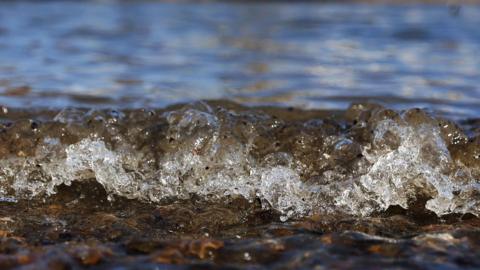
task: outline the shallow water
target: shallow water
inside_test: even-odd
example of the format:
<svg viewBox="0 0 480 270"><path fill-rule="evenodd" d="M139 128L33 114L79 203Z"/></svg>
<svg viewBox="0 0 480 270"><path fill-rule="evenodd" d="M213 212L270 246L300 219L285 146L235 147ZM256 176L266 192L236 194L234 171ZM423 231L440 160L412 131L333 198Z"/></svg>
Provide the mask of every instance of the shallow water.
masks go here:
<svg viewBox="0 0 480 270"><path fill-rule="evenodd" d="M480 269L480 120L479 102L480 58L476 57L480 48L480 6L449 7L445 5L282 4L172 4L144 1L135 3L55 2L40 3L0 2L0 222L0 269L325 269Z"/></svg>
<svg viewBox="0 0 480 270"><path fill-rule="evenodd" d="M355 104L343 112L318 110L306 111L268 107L249 108L223 100L180 105L154 110L137 109L116 111L111 109L5 110L1 116L0 145L0 177L2 250L6 253L0 262L10 268L23 266L51 268L96 266L101 269L113 269L117 266L152 269L160 265L179 265L185 268L205 267L306 268L317 266L348 268L376 268L372 263L398 268L479 267L478 246L480 203L480 141L478 119L455 122L418 109L396 111L374 104Z"/></svg>
<svg viewBox="0 0 480 270"><path fill-rule="evenodd" d="M480 6L462 6L459 11L445 4L432 5L304 4L220 4L173 4L142 1L137 3L52 2L42 3L4 2L0 4L0 87L3 93L0 103L18 107L33 106L142 107L162 107L168 104L193 100L226 98L249 104L264 104L313 108L345 109L351 102L370 101L382 102L396 108L426 107L458 116L477 116L480 97L480 58L476 57L480 48ZM21 85L29 88L12 89Z"/></svg>

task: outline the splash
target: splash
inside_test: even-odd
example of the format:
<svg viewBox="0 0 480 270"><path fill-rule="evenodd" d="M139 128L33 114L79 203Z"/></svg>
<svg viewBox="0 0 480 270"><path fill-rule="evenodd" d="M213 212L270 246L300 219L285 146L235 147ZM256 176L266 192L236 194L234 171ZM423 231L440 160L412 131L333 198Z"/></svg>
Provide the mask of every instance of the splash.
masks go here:
<svg viewBox="0 0 480 270"><path fill-rule="evenodd" d="M420 110L397 112L368 104L353 105L342 118L335 121L313 115L304 119L288 116L287 112L268 113L231 104L222 107L200 102L175 109L152 111L141 110L120 112L104 111L63 110L51 119L34 122L16 119L12 125L3 127L0 167L0 194L2 198L33 199L54 194L60 185L93 179L102 185L108 194L160 204L166 200L186 199L197 196L213 202L227 202L239 196L251 202L259 200L263 208L279 211L282 221L313 214L332 213L367 216L395 205L408 209L415 200L426 198L425 208L439 215L454 213L480 214L479 149L478 137L469 137L455 123L431 116Z"/></svg>

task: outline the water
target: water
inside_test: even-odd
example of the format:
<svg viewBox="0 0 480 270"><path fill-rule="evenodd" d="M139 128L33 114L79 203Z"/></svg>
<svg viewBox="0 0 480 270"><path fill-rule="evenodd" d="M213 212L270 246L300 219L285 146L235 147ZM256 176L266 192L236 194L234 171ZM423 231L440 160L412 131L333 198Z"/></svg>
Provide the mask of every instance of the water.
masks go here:
<svg viewBox="0 0 480 270"><path fill-rule="evenodd" d="M480 117L479 105L480 57L480 6L412 5L245 3L226 3L96 2L0 2L0 269L308 269L381 269L480 269Z"/></svg>
<svg viewBox="0 0 480 270"><path fill-rule="evenodd" d="M74 109L50 110L12 109L2 112L0 135L0 214L1 249L14 251L0 258L0 263L11 268L27 265L49 269L54 265L82 268L93 265L100 269L113 269L117 266L149 269L178 264L184 269L199 267L309 268L316 266L348 268L368 268L380 258L382 266L404 268L479 267L478 246L480 203L480 134L479 119L455 122L418 109L396 111L374 104L355 104L343 112L316 110L305 111L272 107L246 107L223 100L199 102L153 110L137 109L122 110Z"/></svg>
<svg viewBox="0 0 480 270"><path fill-rule="evenodd" d="M7 197L31 198L54 194L58 186L76 181L95 179L109 194L156 203L170 199L181 200L198 196L208 201L227 201L232 197L240 197L252 203L259 199L263 208L278 211L282 221L318 214L338 213L357 216L368 216L396 205L408 209L411 201L423 197L429 198L424 207L439 216L455 213L480 215L479 202L476 197L480 187L479 182L480 149L476 135L470 137L453 122L430 116L423 111L414 109L400 113L377 106L354 105L347 111L345 118L330 122L316 119L300 120L282 119L276 114L248 111L233 104L227 110L225 100L222 106L213 106L202 102L185 106L176 110L156 111L136 110L132 111L62 110L52 119L19 120L4 126L1 140L5 143L0 150L7 158L0 161L0 195Z"/></svg>
<svg viewBox="0 0 480 270"><path fill-rule="evenodd" d="M456 116L478 116L480 57L476 57L480 48L480 8L476 6L462 6L458 14L445 4L432 5L304 4L224 4L220 3L200 4L173 4L142 1L137 3L52 2L42 3L7 2L0 5L0 89L2 93L0 103L16 107L74 106L101 107L162 107L169 104L194 100L226 98L247 104L266 104L307 108L345 109L352 101L378 101L396 108L425 107ZM22 91L8 90L20 86L29 86Z"/></svg>

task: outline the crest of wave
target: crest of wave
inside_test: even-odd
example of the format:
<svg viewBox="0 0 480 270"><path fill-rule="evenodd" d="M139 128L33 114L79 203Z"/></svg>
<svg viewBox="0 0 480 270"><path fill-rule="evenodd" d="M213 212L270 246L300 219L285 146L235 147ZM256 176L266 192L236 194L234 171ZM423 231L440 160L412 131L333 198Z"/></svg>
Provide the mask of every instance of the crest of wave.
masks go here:
<svg viewBox="0 0 480 270"><path fill-rule="evenodd" d="M358 212L362 215L368 215L375 211L385 210L390 206L398 205L408 210L410 202L423 198L427 199L425 208L434 212L439 216L452 213L469 213L480 216L480 183L478 177L478 168L469 168L460 161L453 159L443 136L440 126L436 120L428 116L421 121L408 121L408 113L413 114L408 111L396 119L384 119L375 123L373 129L373 137L371 142L363 146L363 154L370 164L366 174L357 176L351 189L346 190L336 200L337 204L344 206L352 213ZM449 133L446 137L451 137L455 134Z"/></svg>
<svg viewBox="0 0 480 270"><path fill-rule="evenodd" d="M361 143L363 157L358 162L360 168L347 175L331 169L320 175L320 182L301 178L302 168L292 153L285 152L272 154L279 157L277 161L265 163L252 153L256 149L255 140L266 127L264 121L270 117L263 114L244 114L224 109L215 111L207 104L200 103L164 113L163 117L167 127L158 140L165 144L157 160L148 160L148 152L140 151L125 140L113 148L94 132L73 144L63 145L58 138L45 137L36 150L34 157L8 157L0 160L0 191L4 196L13 193L32 197L42 194L53 194L59 185L93 178L102 185L108 193L131 198L154 202L160 202L167 198L187 199L194 195L213 201L220 201L240 195L250 201L260 199L263 207L274 209L281 213L282 220L316 213L341 212L357 215L369 215L395 204L408 209L410 201L420 197L429 198L425 207L439 215L451 213L465 213L480 214L478 197L480 187L470 168L452 158L438 126L431 121L409 122L402 118L376 121L371 126L373 133L369 141ZM359 144L353 136L344 141ZM338 134L337 138L349 137L347 133Z"/></svg>
<svg viewBox="0 0 480 270"><path fill-rule="evenodd" d="M63 184L70 185L72 181L79 181L93 179L102 185L109 194L155 202L159 202L167 198L187 199L194 194L209 200L216 201L236 196L241 196L250 201L260 199L263 207L275 209L281 213L284 220L291 217L305 215L312 211L311 204L306 203L305 196L311 193L301 180L297 172L288 166L281 165L269 167L260 167L250 154L257 127L251 122L241 132L247 140L235 138L230 131L233 119L238 118L234 111L225 112L228 119L219 119L209 106L202 103L176 111L165 112L164 117L169 126L164 135L173 145L161 155L156 164L145 164L145 157L148 153L137 150L126 143L121 144L113 150L95 133L73 144L63 145L58 138L46 137L37 148L34 157L11 157L0 160L1 169L0 180L2 187L0 191L3 195L8 195L12 189L16 195L34 197L43 194L55 194L57 186Z"/></svg>

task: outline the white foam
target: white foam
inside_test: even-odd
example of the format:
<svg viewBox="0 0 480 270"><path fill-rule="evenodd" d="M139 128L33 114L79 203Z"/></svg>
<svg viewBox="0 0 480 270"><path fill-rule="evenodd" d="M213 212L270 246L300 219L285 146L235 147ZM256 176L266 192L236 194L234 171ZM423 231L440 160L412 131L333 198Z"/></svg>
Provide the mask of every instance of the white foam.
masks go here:
<svg viewBox="0 0 480 270"><path fill-rule="evenodd" d="M257 160L252 156L253 140L256 135L254 126L248 127L248 140L245 144L233 139L226 141L221 139L221 133L229 128L212 113L210 109L189 108L164 114L169 126L166 136L177 140L175 151L168 151L162 154L155 169L145 165L142 153L125 144L118 146L113 150L100 138L93 135L70 145L64 145L56 138L45 138L37 148L35 157L8 157L0 160L0 197L11 198L11 188L18 197L29 197L56 193L56 187L62 184L70 185L72 181L94 179L103 186L108 193L152 202L159 202L168 198L186 199L195 195L214 201L223 201L239 195L252 202L258 198L262 203L262 208L279 210L283 220L323 212L344 212L354 215L366 216L394 205L408 208L410 201L421 196L430 197L425 207L439 215L451 213L469 213L480 215L479 204L480 184L467 167L452 159L438 127L427 123L416 125L390 120L379 121L374 127L373 141L361 146L363 157L356 162L357 169L352 173L346 174L334 168L325 172L315 182L300 178L302 167L289 153L275 153L281 158L266 162ZM342 145L354 143L349 139L343 138ZM326 153L318 153L319 158Z"/></svg>
<svg viewBox="0 0 480 270"><path fill-rule="evenodd" d="M397 149L385 151L385 148L375 151L369 146L364 147L363 154L372 164L367 174L360 176L358 181L352 189L346 191L339 205L359 205L359 202L368 202L372 207L361 207L350 209L359 211L363 215L367 215L374 211L386 210L389 206L398 205L404 208L408 208L408 202L421 196L432 197L427 201L426 208L440 215L451 213L472 213L476 215L480 214L478 207L465 207L466 199L454 194L455 191L478 189L478 180L471 178L467 180L467 184L458 182L453 172L460 170L469 171L464 167L455 168L456 164L453 161L437 126L426 124L416 126L399 124L391 120L385 120L378 123L375 130L374 140L380 140L387 132L391 132L400 139L400 144Z"/></svg>

